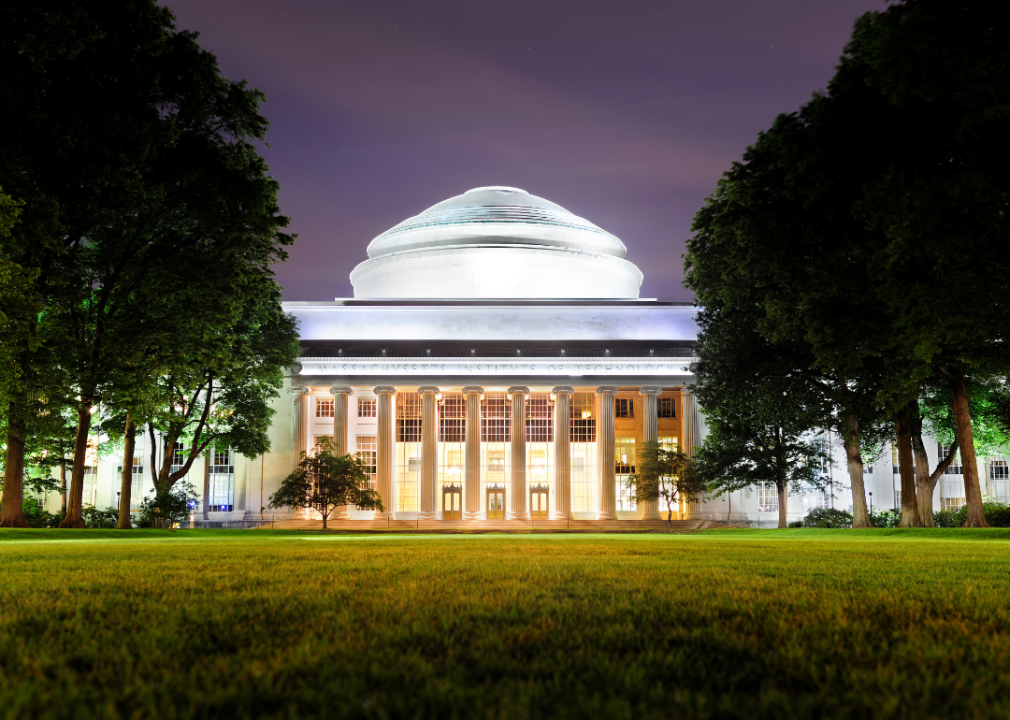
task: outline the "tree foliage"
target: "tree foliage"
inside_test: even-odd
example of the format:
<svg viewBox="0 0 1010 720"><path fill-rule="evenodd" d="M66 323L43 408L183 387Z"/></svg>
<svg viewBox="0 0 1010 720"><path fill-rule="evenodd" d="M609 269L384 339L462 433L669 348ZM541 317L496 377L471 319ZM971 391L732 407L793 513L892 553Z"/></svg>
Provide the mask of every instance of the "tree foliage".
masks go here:
<svg viewBox="0 0 1010 720"><path fill-rule="evenodd" d="M670 448L657 441L651 440L640 444L637 455L636 472L631 474L627 481L627 489L633 496L637 504L656 502L666 508L668 527L672 522L674 508L679 508L681 502L697 502L706 489L705 482L698 473L694 463L680 447Z"/></svg>

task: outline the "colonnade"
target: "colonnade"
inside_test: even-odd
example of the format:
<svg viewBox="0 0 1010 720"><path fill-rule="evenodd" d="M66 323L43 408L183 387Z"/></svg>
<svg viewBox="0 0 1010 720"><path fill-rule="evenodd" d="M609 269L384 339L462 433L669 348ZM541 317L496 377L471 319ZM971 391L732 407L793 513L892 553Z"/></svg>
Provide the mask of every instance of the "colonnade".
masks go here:
<svg viewBox="0 0 1010 720"><path fill-rule="evenodd" d="M599 520L615 520L617 503L615 448L615 415L614 400L619 388L612 386L596 387L598 406L596 429L599 478ZM423 385L416 390L421 398L421 479L419 517L424 520L438 518L439 510L436 407L440 388ZM573 386L557 386L550 391L555 403L553 484L555 492L554 519L568 519L571 513L571 436L569 419ZM392 516L395 445L395 387L378 385L373 391L376 397L377 435L376 488L386 510L375 517ZM464 467L464 519L480 519L481 401L484 391L482 387L466 386L461 390L465 400ZM508 387L507 394L511 401L511 505L508 518L518 520L529 520L526 460L526 404L530 391L528 387ZM348 415L348 398L353 392L350 387L331 387L334 398L334 449L341 454L347 453ZM663 389L659 387L642 387L639 392L643 397L644 440L658 440L658 397ZM660 519L657 502L641 504L641 519Z"/></svg>

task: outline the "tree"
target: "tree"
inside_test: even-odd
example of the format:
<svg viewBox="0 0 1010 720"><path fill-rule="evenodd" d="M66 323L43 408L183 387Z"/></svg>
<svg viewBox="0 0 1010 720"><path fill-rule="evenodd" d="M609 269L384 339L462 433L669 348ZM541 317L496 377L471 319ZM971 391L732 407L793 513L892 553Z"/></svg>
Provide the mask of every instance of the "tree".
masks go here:
<svg viewBox="0 0 1010 720"><path fill-rule="evenodd" d="M679 447L671 449L663 445L658 441L645 441L638 448L637 471L629 476L626 489L634 496L636 503L659 502L664 504L668 510L667 525L671 527L674 507L679 505L681 501L694 502L705 492L707 486L698 473L692 461Z"/></svg>
<svg viewBox="0 0 1010 720"><path fill-rule="evenodd" d="M258 112L262 93L221 77L214 57L197 46L195 34L175 30L172 13L151 0L90 3L67 0L43 6L22 0L0 4L0 51L5 67L0 105L0 182L26 204L21 223L15 228L12 259L21 266L39 271L33 285L43 300L52 331L46 338L53 360L35 361L41 377L54 367L65 368L75 387L64 395L75 403L78 425L65 527L80 527L84 463L94 405L111 394L120 376L138 367L150 334L165 335L166 328L150 320L161 303L195 288L210 298L200 309L214 308L208 327L215 328L214 317L232 317L243 287L253 276L270 276L269 264L285 257L283 247L291 242L276 203L277 187L253 143L264 140L267 122Z"/></svg>
<svg viewBox="0 0 1010 720"><path fill-rule="evenodd" d="M385 510L377 491L368 488L368 476L364 462L355 455L335 455L330 444L326 439L315 455L309 455L303 452L298 468L283 480L278 491L271 496L268 508L292 507L316 509L322 516L323 529L326 529L328 516L338 507L352 505L365 509Z"/></svg>
<svg viewBox="0 0 1010 720"><path fill-rule="evenodd" d="M193 510L198 504L195 494L195 487L187 483L173 488L157 488L152 491L152 497L145 498L141 503L138 515L138 523L139 527L158 528L171 528L173 524L183 521Z"/></svg>

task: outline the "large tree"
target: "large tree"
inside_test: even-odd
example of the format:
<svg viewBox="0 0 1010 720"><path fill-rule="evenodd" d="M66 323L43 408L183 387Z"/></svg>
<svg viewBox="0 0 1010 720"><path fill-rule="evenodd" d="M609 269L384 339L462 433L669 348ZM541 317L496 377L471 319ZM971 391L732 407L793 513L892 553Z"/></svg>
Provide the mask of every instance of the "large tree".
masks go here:
<svg viewBox="0 0 1010 720"><path fill-rule="evenodd" d="M60 364L72 375L78 424L69 502L63 526L80 527L85 455L94 405L113 389L117 375L139 365L148 332L165 332L145 319L157 301L192 286L211 294L226 316L250 276L269 274L269 264L284 257L286 219L278 214L275 184L253 143L264 139L267 123L257 110L263 94L221 77L214 57L199 47L194 34L175 30L171 13L150 0L101 3L65 2L46 5L13 0L0 4L0 51L7 68L0 98L0 182L27 203L22 225L15 229L16 261L39 272L36 284L59 331L49 339Z"/></svg>

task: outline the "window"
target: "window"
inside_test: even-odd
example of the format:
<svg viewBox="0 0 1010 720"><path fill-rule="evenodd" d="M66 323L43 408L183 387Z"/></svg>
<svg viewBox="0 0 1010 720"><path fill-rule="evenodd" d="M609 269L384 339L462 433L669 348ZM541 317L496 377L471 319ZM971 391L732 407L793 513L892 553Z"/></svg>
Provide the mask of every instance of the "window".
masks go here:
<svg viewBox="0 0 1010 720"><path fill-rule="evenodd" d="M902 491L895 488L894 493L894 507L900 509L902 506Z"/></svg>
<svg viewBox="0 0 1010 720"><path fill-rule="evenodd" d="M967 503L964 497L950 498L946 498L941 498L941 509L947 511L956 512Z"/></svg>
<svg viewBox="0 0 1010 720"><path fill-rule="evenodd" d="M316 418L326 417L330 418L334 417L334 400L330 399L316 398Z"/></svg>
<svg viewBox="0 0 1010 720"><path fill-rule="evenodd" d="M358 418L373 418L377 416L377 401L373 397L372 399L358 398Z"/></svg>
<svg viewBox="0 0 1010 720"><path fill-rule="evenodd" d="M635 473L636 450L635 445L635 438L617 437L615 441L615 466L617 497L617 511L631 511L637 509L633 491L628 488L628 483L631 474Z"/></svg>
<svg viewBox="0 0 1010 720"><path fill-rule="evenodd" d="M313 446L312 451L310 454L314 456L320 449L326 445L331 444L333 439L331 435L315 435L313 439Z"/></svg>
<svg viewBox="0 0 1010 720"><path fill-rule="evenodd" d="M464 396L460 393L445 393L443 396L438 421L438 442L458 443L465 442L465 416L466 406Z"/></svg>
<svg viewBox="0 0 1010 720"><path fill-rule="evenodd" d="M182 469L186 463L188 453L184 442L180 439L175 442L171 459L171 465L170 472L174 473Z"/></svg>
<svg viewBox="0 0 1010 720"><path fill-rule="evenodd" d="M873 477L873 465L868 463L864 463L863 468L863 472L864 476Z"/></svg>
<svg viewBox="0 0 1010 720"><path fill-rule="evenodd" d="M93 465L85 465L83 469L84 476L83 481L84 486L83 488L82 505L96 506L97 498L97 466Z"/></svg>
<svg viewBox="0 0 1010 720"><path fill-rule="evenodd" d="M779 504L777 486L773 483L759 483L758 488L758 508L759 512L777 513L779 510Z"/></svg>
<svg viewBox="0 0 1010 720"><path fill-rule="evenodd" d="M594 396L590 393L574 393L570 405L570 443L583 443L596 442L596 429L594 415Z"/></svg>
<svg viewBox="0 0 1010 720"><path fill-rule="evenodd" d="M1010 469L1006 460L993 460L990 469L990 475L993 480L1004 480L1010 478Z"/></svg>
<svg viewBox="0 0 1010 720"><path fill-rule="evenodd" d="M365 471L369 478L368 487L373 490L375 489L377 458L377 438L374 436L357 436L357 452L358 456L363 462L365 466Z"/></svg>
<svg viewBox="0 0 1010 720"><path fill-rule="evenodd" d="M396 436L396 442L421 442L421 399L419 394L406 392L396 394L397 417Z"/></svg>
<svg viewBox="0 0 1010 720"><path fill-rule="evenodd" d="M511 409L510 404L505 393L493 393L489 392L482 398L481 437L481 442L511 442Z"/></svg>
<svg viewBox="0 0 1010 720"><path fill-rule="evenodd" d="M616 398L614 402L616 418L634 418L634 400L627 398Z"/></svg>
<svg viewBox="0 0 1010 720"><path fill-rule="evenodd" d="M950 466L945 470L945 474L961 475L963 471L960 463L959 452L956 452ZM938 462L943 460L946 457L950 450L950 445L946 446L938 443Z"/></svg>
<svg viewBox="0 0 1010 720"><path fill-rule="evenodd" d="M672 418L676 417L676 399L671 397L658 399L658 405L657 409L659 418Z"/></svg>
<svg viewBox="0 0 1010 720"><path fill-rule="evenodd" d="M528 399L526 407L526 442L553 442L553 416L549 393L531 393Z"/></svg>
<svg viewBox="0 0 1010 720"><path fill-rule="evenodd" d="M215 447L208 456L209 465L209 491L207 501L209 512L231 512L234 508L234 456L230 448L219 448Z"/></svg>

